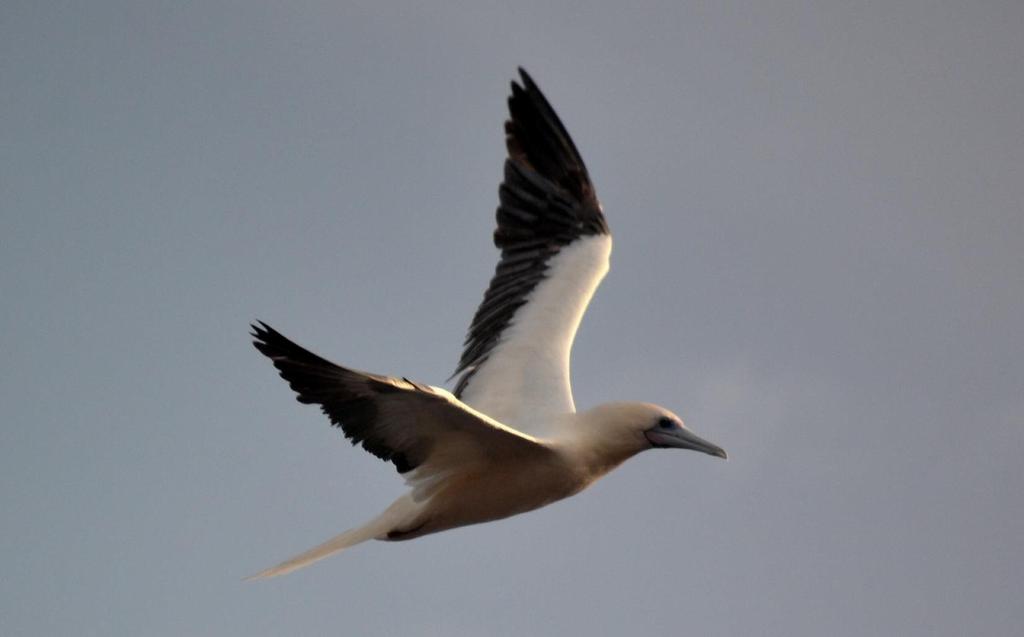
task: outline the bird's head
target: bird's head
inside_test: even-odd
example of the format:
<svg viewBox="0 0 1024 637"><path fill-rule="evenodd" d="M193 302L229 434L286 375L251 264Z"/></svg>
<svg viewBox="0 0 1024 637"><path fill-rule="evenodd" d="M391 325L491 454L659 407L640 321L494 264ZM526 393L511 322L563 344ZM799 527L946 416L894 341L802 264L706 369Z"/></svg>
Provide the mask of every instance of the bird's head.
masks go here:
<svg viewBox="0 0 1024 637"><path fill-rule="evenodd" d="M580 426L580 431L589 431L588 436L596 446L605 448L609 453L614 450L631 455L652 448L688 449L727 459L725 450L695 434L686 427L681 418L665 408L650 403L622 402L601 405L581 415L589 422Z"/></svg>
<svg viewBox="0 0 1024 637"><path fill-rule="evenodd" d="M669 411L653 405L660 412L652 424L650 417L647 422L641 425L643 434L651 448L665 448L688 449L727 459L727 454L724 449L704 439L690 431L679 417Z"/></svg>

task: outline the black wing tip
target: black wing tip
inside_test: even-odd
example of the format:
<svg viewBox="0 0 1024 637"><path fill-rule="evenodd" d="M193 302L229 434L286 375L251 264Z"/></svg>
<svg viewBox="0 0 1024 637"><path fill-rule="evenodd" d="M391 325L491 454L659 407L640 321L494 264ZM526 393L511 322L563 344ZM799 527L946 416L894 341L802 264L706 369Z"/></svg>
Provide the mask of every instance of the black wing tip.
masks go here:
<svg viewBox="0 0 1024 637"><path fill-rule="evenodd" d="M519 81L513 79L510 84L510 94L508 98L509 112L509 123L520 125L526 123L521 121L524 115L532 115L540 118L546 127L551 128L550 133L555 133L566 138L571 143L568 134L547 98L529 73L522 67L518 67Z"/></svg>
<svg viewBox="0 0 1024 637"><path fill-rule="evenodd" d="M262 350L267 344L268 339L271 335L272 329L264 322L257 320L250 324L251 332L250 330L249 335L253 340L253 345L262 353L266 353Z"/></svg>
<svg viewBox="0 0 1024 637"><path fill-rule="evenodd" d="M260 320L256 320L249 325L251 329L250 336L255 339L262 341L266 341L267 337L280 336L280 334L266 323Z"/></svg>
<svg viewBox="0 0 1024 637"><path fill-rule="evenodd" d="M542 93L530 74L526 70L524 67L518 65L517 70L519 77L518 81L514 79L511 82L512 92L520 91L528 93L543 95Z"/></svg>
<svg viewBox="0 0 1024 637"><path fill-rule="evenodd" d="M530 74L524 68L519 67L520 83L512 81L508 104L509 118L505 122L506 145L510 161L530 169L572 195L578 201L592 207L598 205L586 166L571 136L556 112Z"/></svg>
<svg viewBox="0 0 1024 637"><path fill-rule="evenodd" d="M257 319L256 321L250 324L251 331L250 336L253 340L253 344L256 349L266 356L273 358L281 353L282 349L293 344L289 340L266 323Z"/></svg>

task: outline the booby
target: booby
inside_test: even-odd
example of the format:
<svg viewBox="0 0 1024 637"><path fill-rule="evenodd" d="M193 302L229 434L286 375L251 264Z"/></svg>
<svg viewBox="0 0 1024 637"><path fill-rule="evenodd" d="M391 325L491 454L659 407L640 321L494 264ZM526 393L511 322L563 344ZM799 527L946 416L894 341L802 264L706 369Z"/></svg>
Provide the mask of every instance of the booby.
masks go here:
<svg viewBox="0 0 1024 637"><path fill-rule="evenodd" d="M531 77L519 68L520 82L512 81L505 127L507 152L493 239L502 256L472 322L455 373L454 392L402 378L373 374L337 365L304 349L261 321L252 326L255 347L270 359L302 403L316 404L350 441L395 466L410 488L378 517L252 577L261 579L285 574L369 539L398 541L527 512L574 495L637 453L654 448L690 449L726 459L725 450L691 432L677 415L655 404L617 401L577 413L570 385L570 349L589 300L608 270L612 238L587 170L569 134Z"/></svg>

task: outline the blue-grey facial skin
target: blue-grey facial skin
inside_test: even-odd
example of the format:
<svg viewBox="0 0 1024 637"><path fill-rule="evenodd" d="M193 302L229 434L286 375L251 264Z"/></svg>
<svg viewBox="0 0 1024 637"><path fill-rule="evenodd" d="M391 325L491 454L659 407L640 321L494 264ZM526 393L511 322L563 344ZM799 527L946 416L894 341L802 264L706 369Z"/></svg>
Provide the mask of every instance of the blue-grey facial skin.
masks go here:
<svg viewBox="0 0 1024 637"><path fill-rule="evenodd" d="M663 418L658 424L644 432L645 436L655 448L674 448L694 450L725 459L728 457L726 451L720 447L698 436L677 421Z"/></svg>

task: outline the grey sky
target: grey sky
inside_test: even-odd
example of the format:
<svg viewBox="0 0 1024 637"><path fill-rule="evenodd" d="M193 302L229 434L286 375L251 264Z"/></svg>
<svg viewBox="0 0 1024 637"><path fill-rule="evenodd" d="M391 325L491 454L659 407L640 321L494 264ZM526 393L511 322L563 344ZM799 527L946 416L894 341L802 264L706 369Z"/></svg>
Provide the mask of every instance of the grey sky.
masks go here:
<svg viewBox="0 0 1024 637"><path fill-rule="evenodd" d="M1019 631L1024 570L1024 209L1024 5L1018 2L873 2L635 3L630 7L528 2L425 6L310 2L12 2L0 7L0 445L0 627L5 635L831 635L1007 635ZM612 269L584 321L573 357L577 404L636 398L665 404L731 453L729 463L691 453L644 453L579 497L524 516L399 544L371 543L283 579L243 584L240 578L372 516L402 489L391 467L349 446L315 409L300 406L247 339L247 321L260 318L327 357L361 368L440 384L454 368L463 334L498 256L490 241L503 150L501 129L508 83L520 63L530 70L563 118L590 167L616 240Z"/></svg>

